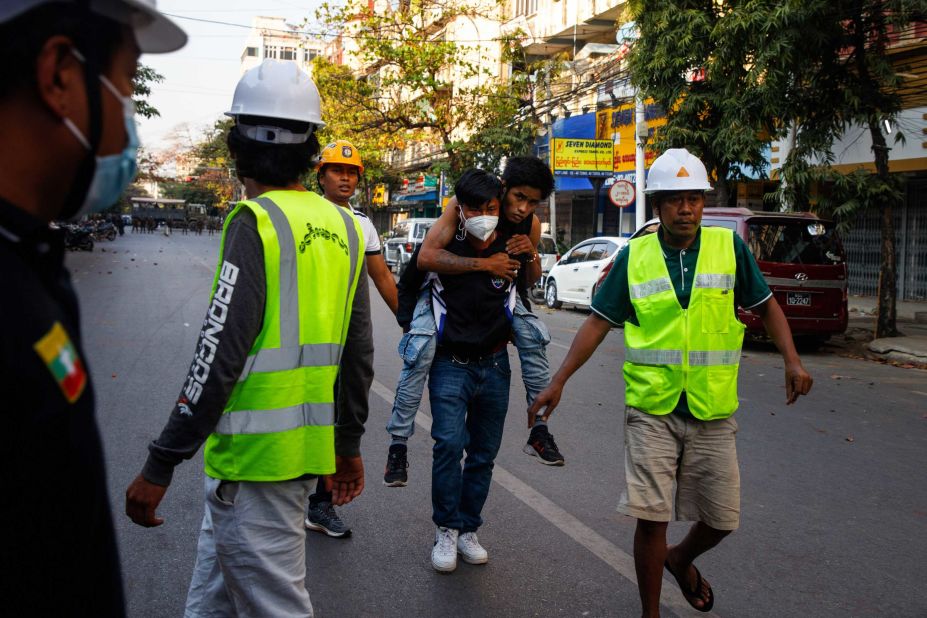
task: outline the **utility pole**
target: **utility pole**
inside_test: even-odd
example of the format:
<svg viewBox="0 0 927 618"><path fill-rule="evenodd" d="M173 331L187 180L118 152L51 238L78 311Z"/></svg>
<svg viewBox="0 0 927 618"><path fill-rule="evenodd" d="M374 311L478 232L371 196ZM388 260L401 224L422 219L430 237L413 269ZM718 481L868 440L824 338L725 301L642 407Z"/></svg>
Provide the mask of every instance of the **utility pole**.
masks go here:
<svg viewBox="0 0 927 618"><path fill-rule="evenodd" d="M555 120L551 86L551 75L549 70L545 74L546 84L546 90L547 98L550 103L550 107L548 111L548 150L549 166L554 177L556 187L556 177L554 167L554 124ZM550 233L559 250L559 242L556 224L556 191L555 189L550 193L549 200L549 205Z"/></svg>
<svg viewBox="0 0 927 618"><path fill-rule="evenodd" d="M554 189L549 196L549 209L550 233L553 238L555 243L558 247L559 253L559 241L557 233L556 220L556 190ZM553 126L553 117L549 113L548 135L549 165L551 170L554 174L553 160L554 147ZM554 176L556 187L556 176Z"/></svg>
<svg viewBox="0 0 927 618"><path fill-rule="evenodd" d="M635 206L635 229L640 229L646 221L646 203L644 191L645 187L645 156L644 147L648 134L644 102L640 91L636 86L633 90L633 96L635 104L635 183L636 187ZM623 24L616 34L616 42L623 47L624 51L621 55L621 61L629 49L639 37L639 32L636 25L632 20Z"/></svg>
<svg viewBox="0 0 927 618"><path fill-rule="evenodd" d="M635 138L636 150L635 155L636 169L635 174L636 178L635 219L635 229L640 229L646 221L646 204L644 191L645 185L645 158L644 145L647 133L644 105L639 91L635 89Z"/></svg>

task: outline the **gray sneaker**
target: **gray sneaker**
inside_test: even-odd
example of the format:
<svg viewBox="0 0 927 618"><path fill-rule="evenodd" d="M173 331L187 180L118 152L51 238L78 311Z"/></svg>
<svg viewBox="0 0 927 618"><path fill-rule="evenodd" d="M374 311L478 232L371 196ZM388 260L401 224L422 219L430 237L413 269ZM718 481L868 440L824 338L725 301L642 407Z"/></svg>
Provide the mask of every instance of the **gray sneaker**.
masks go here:
<svg viewBox="0 0 927 618"><path fill-rule="evenodd" d="M305 528L316 531L321 532L331 537L340 538L350 537L352 531L340 518L337 514L331 502L320 502L314 505L310 502L308 510L308 515L305 521Z"/></svg>

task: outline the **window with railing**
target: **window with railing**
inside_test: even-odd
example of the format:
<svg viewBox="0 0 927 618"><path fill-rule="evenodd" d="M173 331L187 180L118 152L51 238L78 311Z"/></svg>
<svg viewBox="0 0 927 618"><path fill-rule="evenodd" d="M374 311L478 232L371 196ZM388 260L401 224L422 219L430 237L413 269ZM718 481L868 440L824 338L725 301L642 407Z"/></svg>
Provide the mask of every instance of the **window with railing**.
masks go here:
<svg viewBox="0 0 927 618"><path fill-rule="evenodd" d="M515 0L515 16L526 16L531 15L537 12L537 4L538 0Z"/></svg>

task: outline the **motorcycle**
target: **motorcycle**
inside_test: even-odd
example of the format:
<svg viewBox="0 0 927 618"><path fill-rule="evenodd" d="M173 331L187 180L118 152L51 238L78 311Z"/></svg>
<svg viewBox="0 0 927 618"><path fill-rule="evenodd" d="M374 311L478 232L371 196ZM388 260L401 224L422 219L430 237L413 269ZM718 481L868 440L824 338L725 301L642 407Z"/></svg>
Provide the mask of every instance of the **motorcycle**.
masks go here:
<svg viewBox="0 0 927 618"><path fill-rule="evenodd" d="M102 221L91 224L91 233L94 239L99 242L103 240L112 241L116 240L117 232L116 227L110 222L106 221Z"/></svg>
<svg viewBox="0 0 927 618"><path fill-rule="evenodd" d="M91 232L80 226L72 224L64 225L65 233L65 248L71 250L93 251L94 245L94 241Z"/></svg>

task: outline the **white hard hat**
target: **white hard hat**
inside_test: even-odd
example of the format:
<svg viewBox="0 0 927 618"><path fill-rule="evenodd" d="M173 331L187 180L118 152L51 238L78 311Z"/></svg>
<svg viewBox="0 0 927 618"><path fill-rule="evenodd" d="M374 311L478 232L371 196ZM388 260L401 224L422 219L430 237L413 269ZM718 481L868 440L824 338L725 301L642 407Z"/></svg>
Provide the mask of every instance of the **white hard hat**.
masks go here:
<svg viewBox="0 0 927 618"><path fill-rule="evenodd" d="M231 108L226 115L236 118L241 115L255 116L311 123L317 128L324 126L321 115L321 102L318 89L308 74L299 68L295 62L271 60L268 59L245 73L239 81L236 87Z"/></svg>
<svg viewBox="0 0 927 618"><path fill-rule="evenodd" d="M661 191L711 190L705 166L700 160L683 148L669 149L654 161L647 174L645 194L649 194Z"/></svg>
<svg viewBox="0 0 927 618"><path fill-rule="evenodd" d="M143 53L162 53L177 50L186 44L187 36L183 30L156 9L156 0L88 0L89 10L93 12L128 26L132 29L140 49ZM75 0L1 0L0 5L0 23L5 23L41 5L53 3L66 4L76 4Z"/></svg>

